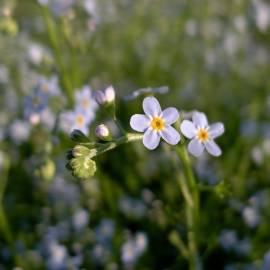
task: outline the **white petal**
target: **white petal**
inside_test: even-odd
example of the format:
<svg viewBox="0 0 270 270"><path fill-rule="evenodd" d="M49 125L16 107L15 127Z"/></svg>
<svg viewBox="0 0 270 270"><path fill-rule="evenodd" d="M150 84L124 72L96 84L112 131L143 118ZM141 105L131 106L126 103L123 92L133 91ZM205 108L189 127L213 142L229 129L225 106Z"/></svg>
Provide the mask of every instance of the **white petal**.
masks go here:
<svg viewBox="0 0 270 270"><path fill-rule="evenodd" d="M130 125L132 128L133 129L139 132L143 132L148 128L150 123L150 119L146 116L142 114L136 114L132 116L130 120Z"/></svg>
<svg viewBox="0 0 270 270"><path fill-rule="evenodd" d="M207 127L208 125L208 123L207 118L205 114L201 112L197 112L195 111L192 116L193 123L194 123L196 127Z"/></svg>
<svg viewBox="0 0 270 270"><path fill-rule="evenodd" d="M191 121L187 120L185 120L181 123L180 127L181 131L184 135L185 136L190 139L193 139L191 138L195 137L196 133L196 129L194 125Z"/></svg>
<svg viewBox="0 0 270 270"><path fill-rule="evenodd" d="M180 140L180 135L176 130L176 129L170 126L167 126L161 133L162 138L168 143L172 145L177 145Z"/></svg>
<svg viewBox="0 0 270 270"><path fill-rule="evenodd" d="M202 153L204 149L204 145L198 140L197 139L193 139L193 141L192 139L188 145L188 151L193 155L196 157L199 157Z"/></svg>
<svg viewBox="0 0 270 270"><path fill-rule="evenodd" d="M216 156L220 156L222 152L218 145L212 140L210 140L206 142L205 145L206 149L211 155Z"/></svg>
<svg viewBox="0 0 270 270"><path fill-rule="evenodd" d="M160 141L160 135L156 132L149 128L145 133L143 138L143 142L144 146L150 150L151 150L155 149L158 145Z"/></svg>
<svg viewBox="0 0 270 270"><path fill-rule="evenodd" d="M172 107L170 107L166 109L162 112L162 116L165 121L166 125L170 125L176 122L179 117L179 113L177 109Z"/></svg>
<svg viewBox="0 0 270 270"><path fill-rule="evenodd" d="M217 123L211 124L209 127L209 134L212 139L213 139L223 134L225 130L224 127L223 123L219 122Z"/></svg>
<svg viewBox="0 0 270 270"><path fill-rule="evenodd" d="M153 97L146 97L143 101L143 109L145 113L146 114L150 116L158 116L161 112L161 108L159 103L157 99Z"/></svg>

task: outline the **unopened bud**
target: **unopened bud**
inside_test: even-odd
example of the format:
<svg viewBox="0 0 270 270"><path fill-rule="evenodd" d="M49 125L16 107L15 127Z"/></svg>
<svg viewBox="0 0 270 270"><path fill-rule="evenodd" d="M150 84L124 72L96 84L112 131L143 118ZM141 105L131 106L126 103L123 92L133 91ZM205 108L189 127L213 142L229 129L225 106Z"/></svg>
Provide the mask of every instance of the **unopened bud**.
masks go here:
<svg viewBox="0 0 270 270"><path fill-rule="evenodd" d="M97 154L97 149L95 148L89 149L88 147L81 145L76 145L71 151L72 158L73 157L86 157L92 158L96 156ZM70 150L67 154L67 158L69 159L70 155Z"/></svg>
<svg viewBox="0 0 270 270"><path fill-rule="evenodd" d="M94 175L94 174L96 170L96 165L95 161L94 161L88 157L76 157L78 158L74 158L69 162L68 166L70 170L72 170L74 176L75 176L79 178L86 179Z"/></svg>
<svg viewBox="0 0 270 270"><path fill-rule="evenodd" d="M115 98L115 91L113 87L114 86L110 86L104 90L105 95L106 99L107 102L109 103L114 102Z"/></svg>
<svg viewBox="0 0 270 270"><path fill-rule="evenodd" d="M104 93L102 92L104 91L99 90L94 93L94 97L96 101L99 105L104 105L106 102L106 98Z"/></svg>
<svg viewBox="0 0 270 270"><path fill-rule="evenodd" d="M94 97L96 101L99 105L104 105L109 104L113 102L114 102L115 98L115 91L113 87L111 86L110 86L103 91L100 90L95 92L94 95Z"/></svg>
<svg viewBox="0 0 270 270"><path fill-rule="evenodd" d="M90 148L89 150L86 146L78 145L76 146L72 149L72 155L75 157L87 156L90 152Z"/></svg>
<svg viewBox="0 0 270 270"><path fill-rule="evenodd" d="M76 142L81 142L81 143L85 142L89 142L89 140L87 136L81 131L77 129L75 129L71 132L70 136L71 140L75 141Z"/></svg>
<svg viewBox="0 0 270 270"><path fill-rule="evenodd" d="M103 124L101 124L97 126L95 130L95 133L98 138L102 140L106 140L110 139L111 135L110 137L110 132L107 126Z"/></svg>

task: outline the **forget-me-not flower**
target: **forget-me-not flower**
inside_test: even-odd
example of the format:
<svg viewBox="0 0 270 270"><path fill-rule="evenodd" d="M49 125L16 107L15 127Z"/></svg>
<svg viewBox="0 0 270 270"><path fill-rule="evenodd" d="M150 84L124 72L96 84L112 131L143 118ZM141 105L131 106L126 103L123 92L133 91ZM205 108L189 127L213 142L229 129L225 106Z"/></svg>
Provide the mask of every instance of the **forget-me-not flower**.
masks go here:
<svg viewBox="0 0 270 270"><path fill-rule="evenodd" d="M81 131L86 135L88 135L88 127L92 120L92 117L88 114L84 114L86 113L82 110L77 109L74 111L68 111L64 113L61 114L60 121L62 129L66 132L70 132L75 129L77 129Z"/></svg>
<svg viewBox="0 0 270 270"><path fill-rule="evenodd" d="M87 114L89 118L94 119L96 108L97 110L97 104L93 96L92 97L92 92L89 86L84 86L81 90L77 91L76 90L75 97L76 103L75 105L76 109L82 110L85 114Z"/></svg>
<svg viewBox="0 0 270 270"><path fill-rule="evenodd" d="M188 146L188 151L193 155L197 157L203 153L204 147L212 156L220 156L222 152L218 145L213 140L224 133L224 124L219 122L209 125L206 115L203 113L195 111L192 116L192 121L186 120L182 122L180 127L182 132L185 136L191 140Z"/></svg>
<svg viewBox="0 0 270 270"><path fill-rule="evenodd" d="M159 144L161 136L168 144L176 145L180 140L180 135L171 125L176 122L179 116L179 112L176 108L170 107L162 111L159 103L157 99L153 97L146 97L143 101L143 109L146 115L140 114L136 114L131 117L130 122L131 127L135 130L139 132L144 132L143 141L144 146L150 150L155 149Z"/></svg>

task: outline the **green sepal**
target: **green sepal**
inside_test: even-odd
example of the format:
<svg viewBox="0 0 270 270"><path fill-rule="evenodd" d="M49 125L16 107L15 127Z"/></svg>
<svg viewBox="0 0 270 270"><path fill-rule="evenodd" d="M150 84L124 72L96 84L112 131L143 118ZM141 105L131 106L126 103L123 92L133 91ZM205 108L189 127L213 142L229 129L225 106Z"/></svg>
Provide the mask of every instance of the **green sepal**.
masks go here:
<svg viewBox="0 0 270 270"><path fill-rule="evenodd" d="M89 142L89 138L81 131L77 129L75 129L71 132L70 136L71 140L75 141L73 142L85 143Z"/></svg>

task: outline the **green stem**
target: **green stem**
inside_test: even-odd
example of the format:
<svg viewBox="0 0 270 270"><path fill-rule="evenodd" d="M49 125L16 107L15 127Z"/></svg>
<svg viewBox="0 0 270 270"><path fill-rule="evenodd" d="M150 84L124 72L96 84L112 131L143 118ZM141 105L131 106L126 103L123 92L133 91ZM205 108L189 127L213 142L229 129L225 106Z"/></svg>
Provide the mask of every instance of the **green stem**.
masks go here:
<svg viewBox="0 0 270 270"><path fill-rule="evenodd" d="M10 164L10 162L8 156L5 156L3 167L4 168L0 169L0 174L1 172L2 176L0 183L0 230L3 234L3 236L10 247L12 247L13 243L12 239L12 235L7 218L5 212L3 204L3 200L7 184L8 180L8 172Z"/></svg>
<svg viewBox="0 0 270 270"><path fill-rule="evenodd" d="M59 73L61 76L61 80L65 90L66 91L66 95L71 105L73 104L73 86L68 73L66 69L66 67L61 55L61 49L58 40L58 33L57 33L55 24L50 15L49 11L47 7L42 7L42 12L45 24L46 24L47 29L50 43L53 50L54 56L58 65L58 69Z"/></svg>
<svg viewBox="0 0 270 270"><path fill-rule="evenodd" d="M10 247L13 248L13 239L12 235L7 219L2 202L1 201L0 208L0 229L3 234L3 236Z"/></svg>
<svg viewBox="0 0 270 270"><path fill-rule="evenodd" d="M97 154L101 154L108 151L112 150L117 147L123 144L129 143L129 142L141 140L143 137L143 135L141 134L131 133L127 133L126 135L119 138L112 142L109 142L104 144L99 147Z"/></svg>
<svg viewBox="0 0 270 270"><path fill-rule="evenodd" d="M198 235L199 229L198 231L199 223L199 190L195 180L189 156L184 145L179 145L176 149L177 153L182 164L183 171L185 178L184 180L181 174L178 181L182 191L184 198L186 202L186 209L185 209L187 221L188 235L189 262L189 270L196 270L200 269L200 265L198 251Z"/></svg>

